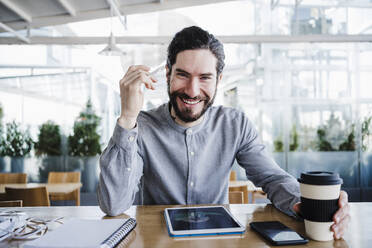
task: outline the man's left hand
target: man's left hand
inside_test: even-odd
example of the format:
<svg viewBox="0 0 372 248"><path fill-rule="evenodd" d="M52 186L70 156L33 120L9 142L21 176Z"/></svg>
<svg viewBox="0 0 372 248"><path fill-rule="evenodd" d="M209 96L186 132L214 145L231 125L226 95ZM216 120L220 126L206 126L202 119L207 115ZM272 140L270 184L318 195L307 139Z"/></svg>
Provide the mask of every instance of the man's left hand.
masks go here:
<svg viewBox="0 0 372 248"><path fill-rule="evenodd" d="M344 191L340 191L340 195L338 203L339 207L339 208L333 217L334 224L330 227L334 233L334 239L338 239L342 238L344 234L348 227L348 225L350 221L350 217L349 213L350 211L350 207L348 203L348 196L346 192ZM300 204L302 203L296 203L293 207L293 208L296 213L300 213Z"/></svg>

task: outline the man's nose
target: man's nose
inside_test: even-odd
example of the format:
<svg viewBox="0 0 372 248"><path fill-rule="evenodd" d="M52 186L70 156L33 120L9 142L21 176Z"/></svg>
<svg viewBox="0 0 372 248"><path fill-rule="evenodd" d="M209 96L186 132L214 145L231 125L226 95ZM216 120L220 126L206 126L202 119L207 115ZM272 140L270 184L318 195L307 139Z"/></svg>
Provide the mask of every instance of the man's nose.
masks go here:
<svg viewBox="0 0 372 248"><path fill-rule="evenodd" d="M193 98L200 95L200 85L199 78L192 77L189 81L186 86L185 93L186 94L190 97Z"/></svg>

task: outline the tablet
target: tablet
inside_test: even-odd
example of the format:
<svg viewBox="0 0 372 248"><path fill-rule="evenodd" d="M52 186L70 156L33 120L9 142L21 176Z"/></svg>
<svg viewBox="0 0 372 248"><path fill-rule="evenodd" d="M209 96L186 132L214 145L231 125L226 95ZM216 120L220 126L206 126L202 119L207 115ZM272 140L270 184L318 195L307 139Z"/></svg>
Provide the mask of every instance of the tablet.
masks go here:
<svg viewBox="0 0 372 248"><path fill-rule="evenodd" d="M233 215L223 206L206 206L204 207L194 207L172 208L166 208L164 212L166 222L169 234L172 237L196 236L209 235L236 234L241 234L245 232L245 227L239 223Z"/></svg>

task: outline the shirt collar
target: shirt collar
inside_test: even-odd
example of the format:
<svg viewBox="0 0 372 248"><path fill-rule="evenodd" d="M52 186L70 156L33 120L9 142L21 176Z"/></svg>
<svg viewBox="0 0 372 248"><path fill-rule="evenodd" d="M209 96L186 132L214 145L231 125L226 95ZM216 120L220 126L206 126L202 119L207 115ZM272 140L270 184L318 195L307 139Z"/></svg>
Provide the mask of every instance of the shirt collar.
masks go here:
<svg viewBox="0 0 372 248"><path fill-rule="evenodd" d="M188 130L192 130L192 133L195 133L203 129L203 128L207 122L209 115L209 114L211 107L204 113L204 118L202 122L192 127L186 128L188 127L184 127L176 123L173 119L170 113L170 102L166 103L161 106L161 111L166 121L169 125L172 128L179 132L184 133Z"/></svg>

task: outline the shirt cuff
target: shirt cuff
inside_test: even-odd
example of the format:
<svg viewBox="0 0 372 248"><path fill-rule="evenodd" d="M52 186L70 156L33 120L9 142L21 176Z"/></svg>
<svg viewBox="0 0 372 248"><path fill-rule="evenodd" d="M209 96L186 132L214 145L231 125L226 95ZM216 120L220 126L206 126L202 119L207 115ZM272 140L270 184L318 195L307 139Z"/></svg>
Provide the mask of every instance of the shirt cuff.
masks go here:
<svg viewBox="0 0 372 248"><path fill-rule="evenodd" d="M127 149L134 146L132 145L137 143L138 131L138 127L137 123L136 125L133 129L129 130L126 129L122 127L117 123L114 129L113 137L112 137L114 142L119 146L124 149Z"/></svg>
<svg viewBox="0 0 372 248"><path fill-rule="evenodd" d="M299 213L298 213L293 210L293 206L299 202L300 202L300 199L299 198L295 198L297 199L293 201L292 202L290 205L290 210L289 208L290 213L290 217L291 216L298 220L303 221L304 218L303 217L300 211Z"/></svg>

